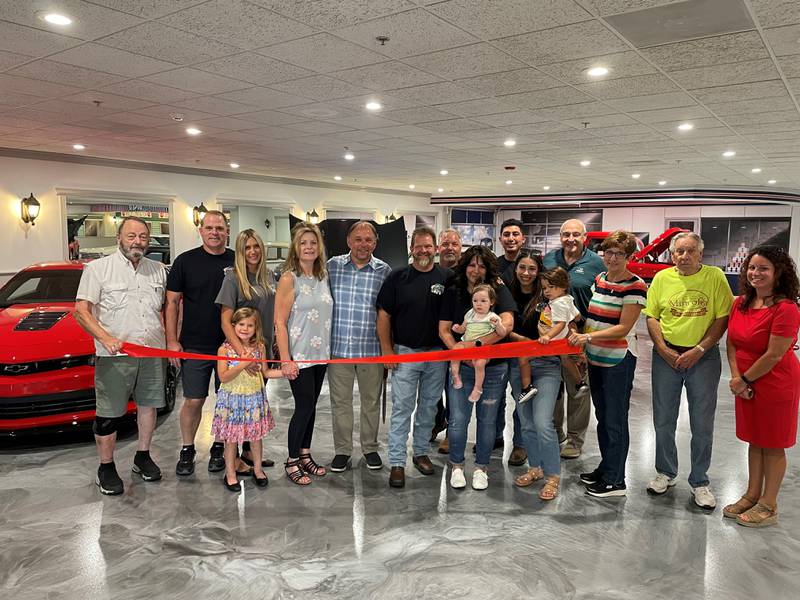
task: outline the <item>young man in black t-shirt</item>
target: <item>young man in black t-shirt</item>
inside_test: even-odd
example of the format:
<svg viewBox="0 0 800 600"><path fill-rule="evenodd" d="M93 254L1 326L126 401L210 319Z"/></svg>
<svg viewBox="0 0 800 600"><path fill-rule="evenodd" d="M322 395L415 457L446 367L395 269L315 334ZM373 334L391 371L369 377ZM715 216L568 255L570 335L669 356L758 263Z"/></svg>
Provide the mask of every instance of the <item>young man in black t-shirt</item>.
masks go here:
<svg viewBox="0 0 800 600"><path fill-rule="evenodd" d="M235 253L226 246L229 231L226 217L221 212L212 210L206 213L198 228L203 244L179 255L172 264L167 280L166 303L166 333L168 350L217 355L217 350L225 338L221 325L220 309L215 301L225 275L225 269L233 267ZM180 426L183 445L175 474L185 476L194 473L195 450L194 441L202 416L202 408L208 393L211 374L215 373L215 388L220 385L216 373L216 360L182 360L181 375L184 399L180 412ZM216 441L211 448L208 470L212 472L223 471L225 464L223 453L224 444ZM183 306L180 339L178 335L178 324L181 302Z"/></svg>
<svg viewBox="0 0 800 600"><path fill-rule="evenodd" d="M382 286L377 299L378 310L377 329L383 355L422 352L441 349L442 345L438 334L439 316L445 285L452 272L433 263L436 250L435 232L423 226L412 233L411 242L412 263L406 267L392 272ZM390 469L390 487L403 487L405 483L405 467L407 459L407 443L411 422L411 416L415 409L413 449L413 463L423 475L433 475L434 468L427 454L431 429L433 425L437 403L442 394L446 373L446 362L420 362L414 363L385 364L387 368L393 369L391 381L392 410L390 420L388 445Z"/></svg>

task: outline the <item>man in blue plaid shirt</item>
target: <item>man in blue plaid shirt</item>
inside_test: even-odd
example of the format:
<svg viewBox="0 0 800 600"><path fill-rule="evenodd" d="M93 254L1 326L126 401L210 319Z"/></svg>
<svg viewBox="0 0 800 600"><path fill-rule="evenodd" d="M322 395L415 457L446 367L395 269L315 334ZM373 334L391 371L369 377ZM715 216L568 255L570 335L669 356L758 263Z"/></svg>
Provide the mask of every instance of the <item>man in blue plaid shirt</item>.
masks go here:
<svg viewBox="0 0 800 600"><path fill-rule="evenodd" d="M347 242L351 253L333 257L327 263L331 292L334 299L334 307L331 340L331 358L357 358L381 355L376 326L376 299L381 286L391 271L389 265L372 255L379 239L375 228L369 221L358 221L348 229ZM380 364L331 364L328 368L328 379L331 399L335 456L330 466L331 472L344 472L351 466L350 458L353 448L353 400L354 380L358 380L360 403L360 441L367 468L380 469L382 465L377 442L380 414L380 392L382 388L384 365Z"/></svg>

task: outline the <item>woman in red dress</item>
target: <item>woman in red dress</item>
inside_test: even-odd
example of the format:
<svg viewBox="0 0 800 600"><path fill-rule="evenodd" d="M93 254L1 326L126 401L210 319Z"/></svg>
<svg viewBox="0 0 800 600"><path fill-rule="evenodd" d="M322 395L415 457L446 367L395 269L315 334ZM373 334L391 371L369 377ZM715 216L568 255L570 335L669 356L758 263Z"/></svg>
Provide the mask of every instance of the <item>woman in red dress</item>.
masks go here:
<svg viewBox="0 0 800 600"><path fill-rule="evenodd" d="M786 250L776 246L765 246L752 249L743 265L740 278L740 289L744 292L734 302L729 319L727 353L731 371L730 388L735 395L736 436L749 444L748 463L748 489L739 500L723 509L723 516L736 519L739 524L752 527L761 527L777 523L777 495L787 467L785 449L796 444L800 393L800 364L794 352L800 321L798 302L800 287L794 263Z"/></svg>

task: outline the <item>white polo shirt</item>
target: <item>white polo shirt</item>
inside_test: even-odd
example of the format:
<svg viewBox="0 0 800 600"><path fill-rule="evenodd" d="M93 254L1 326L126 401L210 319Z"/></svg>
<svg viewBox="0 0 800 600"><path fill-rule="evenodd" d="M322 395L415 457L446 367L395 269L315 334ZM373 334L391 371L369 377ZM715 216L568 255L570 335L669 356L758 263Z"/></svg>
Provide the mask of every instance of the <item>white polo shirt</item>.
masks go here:
<svg viewBox="0 0 800 600"><path fill-rule="evenodd" d="M162 264L145 257L141 258L137 268L118 250L113 254L87 263L84 267L77 293L77 299L93 303L93 315L109 334L123 341L162 349L166 347L162 309L165 297L166 272ZM101 356L110 356L109 352L95 339L96 355Z"/></svg>

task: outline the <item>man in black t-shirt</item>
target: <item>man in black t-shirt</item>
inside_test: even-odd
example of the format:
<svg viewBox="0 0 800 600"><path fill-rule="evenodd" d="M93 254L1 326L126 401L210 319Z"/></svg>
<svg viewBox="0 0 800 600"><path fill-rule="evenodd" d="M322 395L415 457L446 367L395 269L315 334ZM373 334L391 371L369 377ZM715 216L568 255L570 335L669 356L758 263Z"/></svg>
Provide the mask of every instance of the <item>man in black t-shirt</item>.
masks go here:
<svg viewBox="0 0 800 600"><path fill-rule="evenodd" d="M422 352L441 349L442 345L438 333L439 315L446 282L451 275L451 270L435 265L436 237L432 229L422 226L413 232L411 238L412 263L406 267L392 272L383 284L377 299L378 310L377 329L383 355ZM391 386L392 407L389 430L388 451L391 470L389 481L390 487L403 487L405 483L405 467L407 459L407 444L412 415L416 407L413 441L413 463L423 475L433 475L434 468L427 454L437 403L442 394L446 373L446 362L418 362L413 363L385 364L387 368L392 369Z"/></svg>
<svg viewBox="0 0 800 600"><path fill-rule="evenodd" d="M219 210L207 211L198 228L203 244L179 255L172 264L167 280L166 303L166 333L168 350L215 355L225 338L221 325L220 309L215 301L225 275L225 269L233 267L235 253L226 247L229 231L226 217ZM215 373L215 389L220 385L216 373L216 360L182 360L181 375L184 399L180 412L180 426L183 445L175 474L184 476L193 474L196 451L193 443L202 417L202 408L208 393L211 374ZM225 466L223 442L215 441L211 448L208 470L212 472L223 471ZM178 326L181 303L183 308L179 339Z"/></svg>

